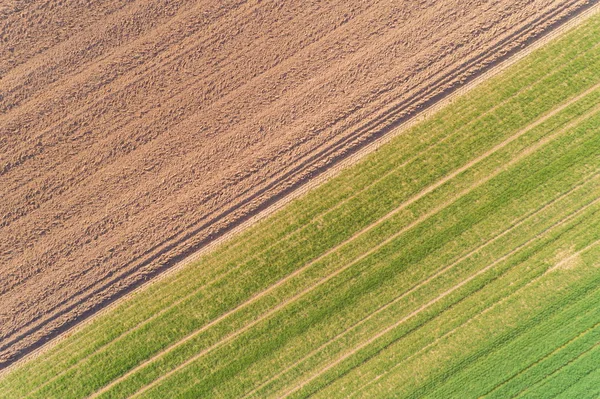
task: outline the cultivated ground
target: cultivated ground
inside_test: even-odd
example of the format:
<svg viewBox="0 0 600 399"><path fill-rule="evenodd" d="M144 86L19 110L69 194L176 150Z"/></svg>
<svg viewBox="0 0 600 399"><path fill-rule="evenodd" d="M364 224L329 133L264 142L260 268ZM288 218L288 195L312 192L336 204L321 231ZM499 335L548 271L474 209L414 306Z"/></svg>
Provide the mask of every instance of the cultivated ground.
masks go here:
<svg viewBox="0 0 600 399"><path fill-rule="evenodd" d="M587 0L483 1L361 1L295 2L158 0L73 2L37 1L4 2L0 8L0 284L0 366L4 366L219 235L361 145L372 140L468 78L585 7Z"/></svg>
<svg viewBox="0 0 600 399"><path fill-rule="evenodd" d="M136 293L36 358L15 368L0 379L0 397L56 398L275 397L323 397L490 398L527 397L596 398L600 393L600 116L600 17L595 16L582 26L532 54L435 115L402 134L364 160L191 265Z"/></svg>

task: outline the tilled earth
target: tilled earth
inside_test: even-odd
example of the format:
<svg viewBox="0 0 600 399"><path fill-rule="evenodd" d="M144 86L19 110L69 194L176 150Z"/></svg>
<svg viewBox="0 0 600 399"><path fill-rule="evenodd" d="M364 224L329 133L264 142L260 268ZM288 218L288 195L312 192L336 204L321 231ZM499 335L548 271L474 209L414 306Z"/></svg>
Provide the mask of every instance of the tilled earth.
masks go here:
<svg viewBox="0 0 600 399"><path fill-rule="evenodd" d="M289 1L99 0L93 2L38 0L3 2L0 6L0 368L18 358L262 209L318 173L448 93L477 74L589 6L588 1L514 0Z"/></svg>

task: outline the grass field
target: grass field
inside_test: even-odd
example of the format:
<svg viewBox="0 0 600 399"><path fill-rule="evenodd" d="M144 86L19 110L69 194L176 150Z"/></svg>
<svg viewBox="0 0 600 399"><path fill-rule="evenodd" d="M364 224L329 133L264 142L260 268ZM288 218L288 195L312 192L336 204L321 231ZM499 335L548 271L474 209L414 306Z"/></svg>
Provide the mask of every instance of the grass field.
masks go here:
<svg viewBox="0 0 600 399"><path fill-rule="evenodd" d="M0 398L51 398L280 397L317 397L496 398L597 397L600 393L600 72L600 17L594 17L581 26L540 49L423 122L411 128L361 162L188 267L135 294L108 313L103 314L38 357L19 366L0 378Z"/></svg>

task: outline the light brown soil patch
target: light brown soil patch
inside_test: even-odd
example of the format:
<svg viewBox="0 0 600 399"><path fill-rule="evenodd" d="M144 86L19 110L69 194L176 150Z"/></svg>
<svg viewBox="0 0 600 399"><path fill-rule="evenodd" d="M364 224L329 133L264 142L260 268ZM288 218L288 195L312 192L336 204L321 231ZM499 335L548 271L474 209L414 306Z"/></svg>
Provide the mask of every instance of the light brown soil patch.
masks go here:
<svg viewBox="0 0 600 399"><path fill-rule="evenodd" d="M159 0L136 1L106 0L89 3L38 0L9 2L0 8L0 328L0 364L1 368L214 239L362 146L380 136L495 63L586 8L588 1L406 1L394 3L373 1L294 2Z"/></svg>
<svg viewBox="0 0 600 399"><path fill-rule="evenodd" d="M556 254L555 264L546 271L551 272L559 270L568 270L575 269L581 262L581 257L580 253L576 252L574 246L569 247L560 251Z"/></svg>

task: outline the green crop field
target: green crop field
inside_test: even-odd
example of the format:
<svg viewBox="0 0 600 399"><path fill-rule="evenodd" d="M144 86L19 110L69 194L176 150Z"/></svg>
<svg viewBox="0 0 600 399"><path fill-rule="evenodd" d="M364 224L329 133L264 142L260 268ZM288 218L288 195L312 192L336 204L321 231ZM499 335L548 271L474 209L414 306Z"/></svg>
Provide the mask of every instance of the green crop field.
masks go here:
<svg viewBox="0 0 600 399"><path fill-rule="evenodd" d="M333 398L386 397L419 398L597 398L600 391L600 17L595 17L536 51L429 118L411 128L351 168L185 268L136 293L39 356L21 364L0 378L0 398L178 398L219 397L236 398L305 397Z"/></svg>

